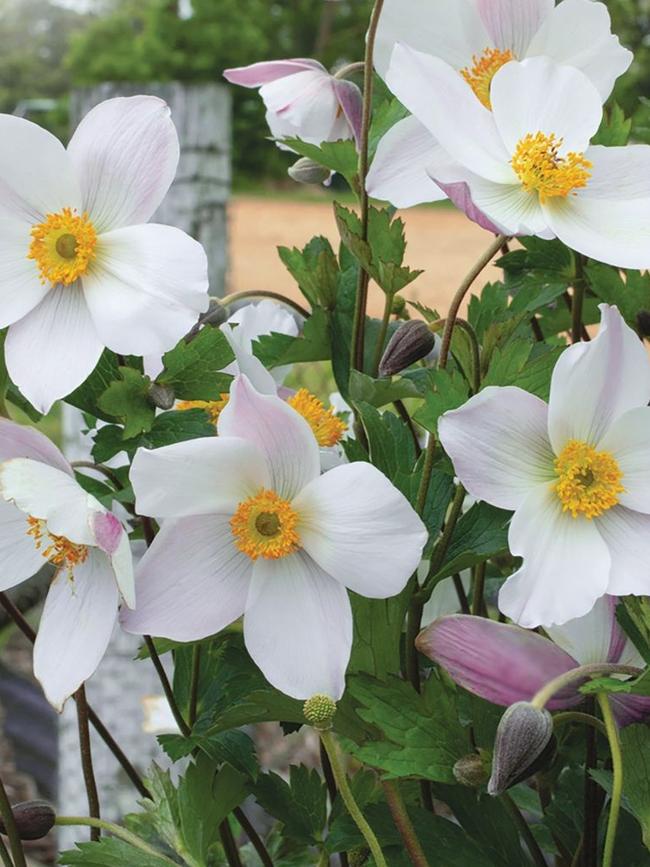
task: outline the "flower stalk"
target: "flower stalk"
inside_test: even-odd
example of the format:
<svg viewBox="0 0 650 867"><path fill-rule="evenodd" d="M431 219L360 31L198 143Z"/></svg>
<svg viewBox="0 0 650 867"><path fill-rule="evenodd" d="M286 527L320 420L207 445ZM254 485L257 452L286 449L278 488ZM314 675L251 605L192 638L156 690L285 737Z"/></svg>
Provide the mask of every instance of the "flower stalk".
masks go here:
<svg viewBox="0 0 650 867"><path fill-rule="evenodd" d="M75 695L77 710L78 725L82 770L86 789L90 816L95 819L100 819L100 811L99 798L93 765L90 737L88 708L84 686L82 685ZM97 842L100 837L100 831L98 826L91 826L90 839Z"/></svg>
<svg viewBox="0 0 650 867"><path fill-rule="evenodd" d="M394 823L401 836L412 863L416 867L429 867L428 861L417 836L396 781L384 780L382 786Z"/></svg>
<svg viewBox="0 0 650 867"><path fill-rule="evenodd" d="M542 710L555 694L576 681L604 675L624 674L634 676L641 674L641 669L635 666L625 665L614 663L594 663L576 667L566 672L549 681L531 700L531 704Z"/></svg>
<svg viewBox="0 0 650 867"><path fill-rule="evenodd" d="M0 779L0 815L2 818L8 839L13 861L13 867L27 867L25 855L11 806L2 779Z"/></svg>
<svg viewBox="0 0 650 867"><path fill-rule="evenodd" d="M613 713L610 700L605 693L598 693L598 700L607 734L611 754L613 773L613 784L603 857L602 867L614 867L614 851L623 790L623 767L621 747L618 729Z"/></svg>

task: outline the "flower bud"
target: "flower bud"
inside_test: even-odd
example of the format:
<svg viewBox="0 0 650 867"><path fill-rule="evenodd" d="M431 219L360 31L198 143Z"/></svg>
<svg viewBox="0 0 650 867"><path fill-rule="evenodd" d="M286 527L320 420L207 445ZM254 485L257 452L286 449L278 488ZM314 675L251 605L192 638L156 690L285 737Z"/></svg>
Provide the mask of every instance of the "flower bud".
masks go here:
<svg viewBox="0 0 650 867"><path fill-rule="evenodd" d="M473 788L477 788L483 785L487 782L489 775L489 771L482 756L477 753L471 753L457 760L453 767L453 774L456 781L462 785Z"/></svg>
<svg viewBox="0 0 650 867"><path fill-rule="evenodd" d="M404 370L417 361L425 357L433 350L435 343L435 337L426 323L421 320L409 320L398 327L391 338L385 350L380 363L379 372L380 376L391 376Z"/></svg>
<svg viewBox="0 0 650 867"><path fill-rule="evenodd" d="M496 734L491 775L487 790L490 795L498 795L535 773L555 751L555 740L553 736L553 722L551 714L546 709L540 709L528 702L521 701L511 705L505 712L500 721Z"/></svg>
<svg viewBox="0 0 650 867"><path fill-rule="evenodd" d="M406 306L406 300L400 295L395 295L392 300L391 309L391 313L400 319L409 320L409 312Z"/></svg>
<svg viewBox="0 0 650 867"><path fill-rule="evenodd" d="M637 319L637 330L640 336L644 338L650 337L650 311L644 310L640 310L637 314L636 321Z"/></svg>
<svg viewBox="0 0 650 867"><path fill-rule="evenodd" d="M36 840L45 836L54 827L56 815L55 811L47 802L40 800L34 800L17 804L12 807L12 811L19 836L23 840ZM6 834L4 823L0 817L0 833Z"/></svg>
<svg viewBox="0 0 650 867"><path fill-rule="evenodd" d="M149 400L157 407L164 410L168 410L173 407L175 400L175 395L173 389L168 386L153 382L149 388L148 393Z"/></svg>
<svg viewBox="0 0 650 867"><path fill-rule="evenodd" d="M321 184L328 180L331 174L330 170L320 165L307 157L302 157L287 170L289 176L295 181L302 184L311 185Z"/></svg>
<svg viewBox="0 0 650 867"><path fill-rule="evenodd" d="M337 706L335 701L330 697L324 694L316 694L310 698L304 703L303 710L304 715L307 722L317 729L325 731L331 728L332 720L336 712Z"/></svg>

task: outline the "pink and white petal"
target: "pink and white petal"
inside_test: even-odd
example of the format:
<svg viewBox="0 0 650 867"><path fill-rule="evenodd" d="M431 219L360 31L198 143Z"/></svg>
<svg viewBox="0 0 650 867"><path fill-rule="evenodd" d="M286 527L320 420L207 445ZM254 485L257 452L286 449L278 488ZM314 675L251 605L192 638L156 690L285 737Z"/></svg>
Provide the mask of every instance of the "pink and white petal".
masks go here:
<svg viewBox="0 0 650 867"><path fill-rule="evenodd" d="M370 598L387 598L400 593L420 562L428 536L426 528L407 500L379 470L364 461L333 468L313 481L299 493L292 504L299 516L298 529L301 547L332 577L357 593Z"/></svg>
<svg viewBox="0 0 650 867"><path fill-rule="evenodd" d="M445 413L439 421L439 439L451 459L458 477L471 495L501 508L512 510L519 508L532 488L554 477L554 458L547 436L547 406L542 400L516 387L487 387L459 408Z"/></svg>
<svg viewBox="0 0 650 867"><path fill-rule="evenodd" d="M115 228L147 222L161 203L174 178L179 158L178 136L167 105L163 100L154 96L142 95L105 100L88 112L79 124L68 145L68 153L78 178L82 193L82 205L98 231L102 233Z"/></svg>
<svg viewBox="0 0 650 867"><path fill-rule="evenodd" d="M117 229L100 236L98 260L90 272L83 277L83 288L96 329L106 346L118 353L141 355L165 352L174 346L196 323L200 314L208 308L208 283L206 255L202 245L177 228L155 224L148 224Z"/></svg>
<svg viewBox="0 0 650 867"><path fill-rule="evenodd" d="M581 617L570 620L561 625L547 626L545 630L553 642L573 657L581 665L594 663L609 662L611 657L612 635L617 626L615 615L616 603L615 597L606 595L599 598L590 612Z"/></svg>
<svg viewBox="0 0 650 867"><path fill-rule="evenodd" d="M388 86L404 105L429 131L448 154L480 177L502 184L517 183L517 178L510 164L510 156L495 125L493 114L479 102L468 83L449 65L438 58L415 50L409 46L398 43L395 47L386 79Z"/></svg>
<svg viewBox="0 0 650 867"><path fill-rule="evenodd" d="M610 697L612 708L617 724L621 728L634 723L640 723L646 721L650 716L650 697L638 695L612 694Z"/></svg>
<svg viewBox="0 0 650 867"><path fill-rule="evenodd" d="M619 496L619 502L627 508L650 514L650 407L644 406L628 411L616 420L599 443L599 449L610 452L614 456L623 475L622 483L625 489Z"/></svg>
<svg viewBox="0 0 650 867"><path fill-rule="evenodd" d="M28 458L46 463L73 477L73 471L68 462L58 448L42 433L34 428L24 426L4 418L0 418L0 461L5 461L14 458Z"/></svg>
<svg viewBox="0 0 650 867"><path fill-rule="evenodd" d="M425 202L437 201L445 198L445 194L430 177L427 171L439 147L430 132L413 115L397 122L383 137L380 141L367 177L366 188L370 196L388 202L399 208L405 208Z"/></svg>
<svg viewBox="0 0 650 867"><path fill-rule="evenodd" d="M265 457L270 473L270 487L284 499L291 500L311 481L319 476L320 470L319 448L313 432L304 418L279 397L259 393L244 375L238 375L232 383L228 403L219 416L217 428L220 437L239 437L252 443Z"/></svg>
<svg viewBox="0 0 650 867"><path fill-rule="evenodd" d="M434 3L429 0L409 0L408 4L400 0L385 0L377 31L374 55L375 67L380 75L385 78L395 43L401 42L439 58L457 69L472 65L472 55L480 55L492 42L473 0L438 0Z"/></svg>
<svg viewBox="0 0 650 867"><path fill-rule="evenodd" d="M421 624L422 629L437 619L446 615L459 613L461 606L457 590L451 576L437 583L429 599L425 605L422 613ZM466 596L471 592L471 574L468 570L461 574L461 583ZM428 571L429 561L422 561L427 567L425 575ZM418 577L420 577L420 570L418 570Z"/></svg>
<svg viewBox="0 0 650 867"><path fill-rule="evenodd" d="M256 390L263 394L275 395L277 391L277 383L271 372L267 370L259 359L253 354L251 341L241 341L238 331L239 327L234 329L227 323L223 323L220 328L228 341L235 355L235 361L228 365L224 372L236 376L240 374L244 374Z"/></svg>
<svg viewBox="0 0 650 867"><path fill-rule="evenodd" d="M136 498L136 509L139 514L162 518L176 518L206 514L234 512L238 503L253 495L262 488L271 487L271 477L264 455L250 442L241 438L223 436L199 438L173 444L153 450L138 449L132 463L130 475Z"/></svg>
<svg viewBox="0 0 650 867"><path fill-rule="evenodd" d="M64 703L96 670L104 655L117 619L118 607L118 590L107 556L98 550L91 550L86 561L76 567L72 579L66 570L60 570L52 583L46 599L34 648L34 674L41 684L47 699L60 712Z"/></svg>
<svg viewBox="0 0 650 867"><path fill-rule="evenodd" d="M534 235L545 238L555 237L549 229L549 223L539 203L538 197L525 191L520 184L498 184L469 173L466 182L469 193L469 201L475 212L464 209L468 216L489 230L499 232L506 235ZM487 224L481 223L481 218L489 220Z"/></svg>
<svg viewBox="0 0 650 867"><path fill-rule="evenodd" d="M344 117L358 146L361 136L363 96L358 86L352 82L342 79L332 79L332 85ZM350 137L342 135L341 138L345 138Z"/></svg>
<svg viewBox="0 0 650 867"><path fill-rule="evenodd" d="M503 51L511 51L518 60L524 57L530 43L544 21L554 8L554 0L477 0L478 11L489 34L496 47Z"/></svg>
<svg viewBox="0 0 650 867"><path fill-rule="evenodd" d="M0 575L0 591L6 591L34 575L46 562L42 554L36 547L34 538L27 533L29 528L26 515L12 503L0 499L0 561L2 565L2 571Z"/></svg>
<svg viewBox="0 0 650 867"><path fill-rule="evenodd" d="M512 554L523 558L523 566L504 583L499 594L499 609L519 625L529 628L558 625L588 613L599 597L608 592L611 558L608 548L594 522L580 517L575 519L562 511L562 506L551 485L542 485L533 489L513 516L509 532L509 546Z"/></svg>
<svg viewBox="0 0 650 867"><path fill-rule="evenodd" d="M290 123L302 139L319 143L326 140L339 110L339 105L330 74L319 70L307 70L286 78L278 79L262 87L259 92L268 110L282 121Z"/></svg>
<svg viewBox="0 0 650 867"><path fill-rule="evenodd" d="M650 595L650 520L650 516L618 505L596 518L594 522L610 553L611 567L607 592L614 595Z"/></svg>
<svg viewBox="0 0 650 867"><path fill-rule="evenodd" d="M586 187L580 191L580 197L586 199L604 199L608 201L643 199L650 199L650 145L628 145L624 147L609 147L594 145L589 148L585 155L592 165L590 170L591 176Z"/></svg>
<svg viewBox="0 0 650 867"><path fill-rule="evenodd" d="M74 543L95 546L96 540L92 525L93 512L98 505L96 500L84 491L74 478L54 467L28 458L16 458L0 463L0 493L6 502L12 502L26 515L44 520L51 534L63 536Z"/></svg>
<svg viewBox="0 0 650 867"><path fill-rule="evenodd" d="M41 282L38 269L34 261L27 258L31 240L31 226L27 223L12 219L0 218L0 329L19 320L40 303L49 290L49 285Z"/></svg>
<svg viewBox="0 0 650 867"><path fill-rule="evenodd" d="M326 72L325 68L316 60L301 58L260 62L243 67L231 68L224 70L223 75L228 82L250 88L260 87L277 79L296 74L298 72L317 69Z"/></svg>
<svg viewBox="0 0 650 867"><path fill-rule="evenodd" d="M32 224L42 222L47 214L59 211L65 207L81 209L81 195L71 162L62 144L50 133L31 121L11 115L0 114L0 211L5 216Z"/></svg>
<svg viewBox="0 0 650 867"><path fill-rule="evenodd" d="M600 304L601 323L598 335L594 340L572 346L561 355L553 371L549 404L549 436L554 450L558 455L569 440L575 439L598 445L614 422L629 410L646 405L650 399L650 367L643 345L634 331L627 326L616 307Z"/></svg>
<svg viewBox="0 0 650 867"><path fill-rule="evenodd" d="M509 234L507 228L503 225L498 225L487 217L474 203L468 183L465 181L458 181L451 183L444 183L438 180L437 185L448 196L449 200L471 220L486 230L495 234Z"/></svg>
<svg viewBox="0 0 650 867"><path fill-rule="evenodd" d="M98 547L108 555L120 593L129 608L135 608L135 587L133 567L133 562L128 534L117 517L110 512L94 512L91 518L91 525Z"/></svg>
<svg viewBox="0 0 650 867"><path fill-rule="evenodd" d="M134 610L121 609L120 623L127 632L153 635L179 641L193 641L215 634L241 616L244 610L251 579L253 561L237 549L234 543L228 515L204 515L165 522L136 569L136 590L137 604Z"/></svg>
<svg viewBox="0 0 650 867"><path fill-rule="evenodd" d="M585 152L602 119L602 105L599 93L586 76L573 67L559 65L542 56L504 65L492 79L490 95L494 120L508 153L514 154L519 141L527 135L540 132L562 138L561 153Z"/></svg>
<svg viewBox="0 0 650 867"><path fill-rule="evenodd" d="M345 674L352 647L352 616L350 602L344 587L328 575L305 552L298 552L278 560L260 559L255 562L244 618L244 638L247 650L266 678L274 687L294 698L304 700L316 694L325 694L336 700L340 699L345 689Z"/></svg>
<svg viewBox="0 0 650 867"><path fill-rule="evenodd" d="M618 38L611 33L611 20L605 3L588 0L563 0L552 11L541 25L528 47L528 56L544 55L557 62L579 68L598 89L603 102L609 97L617 78L628 69L633 59L633 54L621 45Z"/></svg>
<svg viewBox="0 0 650 867"><path fill-rule="evenodd" d="M47 413L55 401L67 395L84 382L96 366L104 347L95 327L79 284L52 287L42 301L24 317L10 326L5 343L5 355L8 372L13 382L34 407L43 413Z"/></svg>
<svg viewBox="0 0 650 867"><path fill-rule="evenodd" d="M441 617L420 633L416 641L419 651L445 669L456 683L473 693L495 704L506 706L519 701L529 701L540 688L555 677L577 667L577 662L570 655L547 639L533 632L484 618L457 614ZM575 687L569 687L554 696L547 706L552 710L579 703L583 698Z"/></svg>

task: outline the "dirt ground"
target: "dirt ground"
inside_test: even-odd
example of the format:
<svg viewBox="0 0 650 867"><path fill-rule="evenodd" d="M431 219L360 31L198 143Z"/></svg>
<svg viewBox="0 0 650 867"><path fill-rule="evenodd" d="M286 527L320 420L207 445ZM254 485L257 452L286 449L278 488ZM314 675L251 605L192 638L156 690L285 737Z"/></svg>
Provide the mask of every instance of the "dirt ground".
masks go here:
<svg viewBox="0 0 650 867"><path fill-rule="evenodd" d="M242 195L234 197L229 206L230 256L228 292L258 289L272 290L299 299L301 294L277 255L276 246L302 247L315 235L326 235L335 245L338 240L331 202L297 201ZM456 288L473 263L491 242L491 236L454 209L421 207L401 212L406 228L407 247L406 262L413 268L424 269L424 273L403 292L406 298L419 301L438 310L443 316ZM384 297L375 286L368 306L372 315L380 315ZM502 272L491 266L484 273L483 281L499 278Z"/></svg>

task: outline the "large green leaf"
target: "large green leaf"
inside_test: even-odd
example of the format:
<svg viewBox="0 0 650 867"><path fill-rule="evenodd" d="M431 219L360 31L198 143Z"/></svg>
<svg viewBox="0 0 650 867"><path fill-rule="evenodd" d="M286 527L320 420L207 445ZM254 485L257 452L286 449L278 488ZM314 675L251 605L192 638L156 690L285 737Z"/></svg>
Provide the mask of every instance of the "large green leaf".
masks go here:
<svg viewBox="0 0 650 867"><path fill-rule="evenodd" d="M234 353L224 334L217 328L206 326L190 341L181 340L176 347L163 355L164 371L156 378L158 382L171 388L177 398L189 400L207 400L218 399L222 393L229 391L231 377L222 371L234 360Z"/></svg>
<svg viewBox="0 0 650 867"><path fill-rule="evenodd" d="M260 775L252 790L257 802L273 816L283 823L285 836L309 845L320 841L326 818L327 791L321 777L317 771L301 766L292 765L289 769L289 782L273 772Z"/></svg>
<svg viewBox="0 0 650 867"><path fill-rule="evenodd" d="M140 867L169 867L169 860L154 856L121 840L114 837L104 837L97 843L76 843L76 850L68 850L61 853L58 862L62 865L81 865L81 867L124 867L128 865Z"/></svg>
<svg viewBox="0 0 650 867"><path fill-rule="evenodd" d="M484 502L479 502L472 506L460 519L455 529L442 567L434 577L437 581L443 578L460 572L507 550L508 528L511 513L496 508Z"/></svg>
<svg viewBox="0 0 650 867"><path fill-rule="evenodd" d="M123 439L130 439L151 430L155 416L155 407L148 397L150 379L138 371L128 367L119 367L118 376L98 398L97 403L99 410L106 415L118 420L123 426Z"/></svg>

